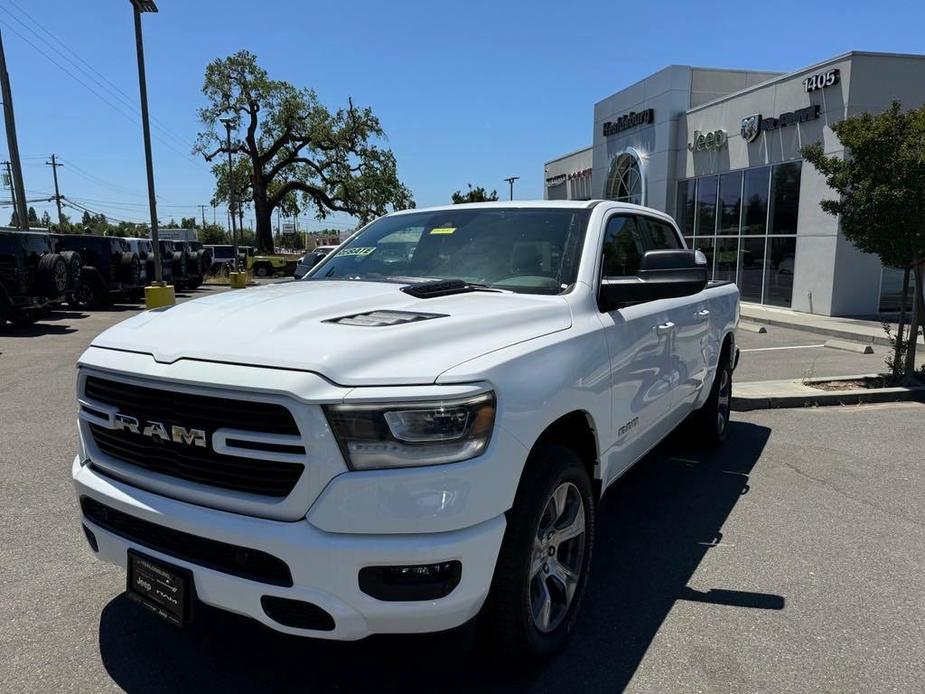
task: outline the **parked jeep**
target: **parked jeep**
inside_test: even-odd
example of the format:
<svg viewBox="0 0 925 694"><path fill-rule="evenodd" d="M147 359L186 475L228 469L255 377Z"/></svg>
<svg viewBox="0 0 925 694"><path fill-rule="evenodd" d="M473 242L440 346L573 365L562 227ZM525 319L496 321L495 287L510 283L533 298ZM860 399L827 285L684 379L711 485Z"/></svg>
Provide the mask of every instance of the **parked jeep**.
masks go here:
<svg viewBox="0 0 925 694"><path fill-rule="evenodd" d="M160 240L162 258L170 259L172 278L172 282L177 288L184 289L195 288L201 285L203 278L200 266L201 260L190 247L186 241L170 240Z"/></svg>
<svg viewBox="0 0 925 694"><path fill-rule="evenodd" d="M0 328L9 320L15 325L24 326L32 323L51 307L64 301L68 293L76 291L80 276L80 256L76 254L63 254L55 252L53 241L49 233L2 230L0 234Z"/></svg>
<svg viewBox="0 0 925 694"><path fill-rule="evenodd" d="M97 308L110 305L115 298L136 298L144 286L142 270L142 262L137 253L133 252L127 240L117 237L82 235L54 234L55 250L63 254L68 251L78 253L83 261L80 285L73 296L69 297L69 303L79 308Z"/></svg>

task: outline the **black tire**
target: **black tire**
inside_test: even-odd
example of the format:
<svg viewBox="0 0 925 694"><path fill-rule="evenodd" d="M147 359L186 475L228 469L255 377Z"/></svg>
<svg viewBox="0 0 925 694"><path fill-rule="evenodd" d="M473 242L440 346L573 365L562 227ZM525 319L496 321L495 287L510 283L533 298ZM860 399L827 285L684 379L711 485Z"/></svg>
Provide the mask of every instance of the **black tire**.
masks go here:
<svg viewBox="0 0 925 694"><path fill-rule="evenodd" d="M86 309L96 309L109 305L110 299L108 292L100 279L96 276L95 271L89 277L85 276L74 297L75 308Z"/></svg>
<svg viewBox="0 0 925 694"><path fill-rule="evenodd" d="M40 290L43 296L53 299L61 296L67 291L69 282L69 271L68 264L61 254L49 253L40 258L37 268L37 277Z"/></svg>
<svg viewBox="0 0 925 694"><path fill-rule="evenodd" d="M155 264L153 254L153 253L149 253L145 261L145 267L146 283L150 285L151 283L155 281Z"/></svg>
<svg viewBox="0 0 925 694"><path fill-rule="evenodd" d="M272 267L268 264L264 263L258 263L254 268L254 272L255 276L263 278L269 277L273 275Z"/></svg>
<svg viewBox="0 0 925 694"><path fill-rule="evenodd" d="M16 313L10 316L10 321L16 328L25 328L30 327L35 324L39 317L37 313L28 312L30 313Z"/></svg>
<svg viewBox="0 0 925 694"><path fill-rule="evenodd" d="M122 253L118 270L118 275L121 282L131 286L139 286L141 283L141 262L136 253Z"/></svg>
<svg viewBox="0 0 925 694"><path fill-rule="evenodd" d="M185 278L187 265L186 260L186 255L181 251L174 251L171 256L172 274L175 281L179 283Z"/></svg>
<svg viewBox="0 0 925 694"><path fill-rule="evenodd" d="M484 640L494 653L518 660L548 656L562 649L572 636L589 574L594 533L595 503L591 482L582 460L574 451L564 446L540 444L531 455L516 495L512 509L507 513L507 526L495 570L490 592L479 618ZM579 536L560 540L543 528L573 528L580 517L583 524ZM558 523L550 524L551 514L555 513L554 493L564 488L566 496ZM568 599L564 576L574 580L572 596ZM550 611L537 608L545 603L544 595L549 599Z"/></svg>
<svg viewBox="0 0 925 694"><path fill-rule="evenodd" d="M81 282L82 262L82 258L78 252L69 250L61 251L61 255L65 260L68 266L69 274L69 280L68 291L73 292L79 287Z"/></svg>
<svg viewBox="0 0 925 694"><path fill-rule="evenodd" d="M709 447L719 446L726 441L731 408L733 366L731 352L731 345L727 342L722 351L717 366L717 370L710 393L705 403L691 415L688 423L692 434L700 444Z"/></svg>

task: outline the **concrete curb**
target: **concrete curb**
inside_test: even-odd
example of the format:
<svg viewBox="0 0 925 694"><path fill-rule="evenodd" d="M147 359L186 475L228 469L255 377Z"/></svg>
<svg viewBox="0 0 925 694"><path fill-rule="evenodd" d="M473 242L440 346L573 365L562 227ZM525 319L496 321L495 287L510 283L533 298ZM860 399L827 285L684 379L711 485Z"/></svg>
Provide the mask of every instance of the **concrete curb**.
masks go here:
<svg viewBox="0 0 925 694"><path fill-rule="evenodd" d="M816 378L799 381L786 380L780 381L766 381L741 383L735 386L730 408L734 411L745 411L782 408L793 408L907 401L925 401L925 386L892 387L873 389L864 388L838 391L825 391L814 388L806 384L830 381L851 380L874 376L877 374L865 374L856 376Z"/></svg>
<svg viewBox="0 0 925 694"><path fill-rule="evenodd" d="M740 321L737 328L745 331L760 334L765 334L768 332L765 326L761 325L752 324L744 321Z"/></svg>
<svg viewBox="0 0 925 694"><path fill-rule="evenodd" d="M874 352L873 347L868 343L863 343L834 339L829 339L824 344L825 347L844 351L848 351L863 354L873 354Z"/></svg>

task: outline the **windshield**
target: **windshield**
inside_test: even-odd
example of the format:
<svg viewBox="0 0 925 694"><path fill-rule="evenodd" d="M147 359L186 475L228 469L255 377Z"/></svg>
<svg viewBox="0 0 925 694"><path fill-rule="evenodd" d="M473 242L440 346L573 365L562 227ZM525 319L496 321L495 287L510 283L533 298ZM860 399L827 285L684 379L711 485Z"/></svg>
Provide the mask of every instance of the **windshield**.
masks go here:
<svg viewBox="0 0 925 694"><path fill-rule="evenodd" d="M337 252L329 255L303 280L360 280L408 283L442 279L454 279L522 293L555 294L568 289L574 282L590 211L586 209L510 208L465 209L462 205L460 209L405 214L382 218L371 224Z"/></svg>
<svg viewBox="0 0 925 694"><path fill-rule="evenodd" d="M213 257L217 259L229 258L233 257L233 246L214 246L212 250L213 250Z"/></svg>

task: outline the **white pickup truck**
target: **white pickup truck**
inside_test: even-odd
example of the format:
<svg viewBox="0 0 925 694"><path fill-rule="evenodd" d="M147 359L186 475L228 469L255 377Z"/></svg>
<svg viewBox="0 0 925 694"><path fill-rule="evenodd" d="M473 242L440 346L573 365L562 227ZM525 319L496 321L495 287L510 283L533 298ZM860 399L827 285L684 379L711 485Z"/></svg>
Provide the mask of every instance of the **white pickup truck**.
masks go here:
<svg viewBox="0 0 925 694"><path fill-rule="evenodd" d="M79 450L71 468L87 540L98 558L127 568L127 593L151 611L177 624L187 622L197 601L251 617L279 632L349 641L377 633L431 632L457 627L478 616L486 637L509 655L545 655L561 647L573 630L588 577L598 500L605 489L687 418L696 437L713 445L724 440L729 412L739 294L733 283L709 284L704 255L687 249L671 218L652 209L620 203L595 201L474 204L399 212L377 219L340 246L301 280L212 296L135 316L99 335L78 361Z"/></svg>

